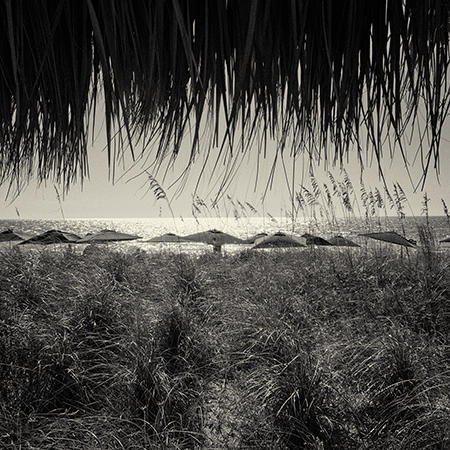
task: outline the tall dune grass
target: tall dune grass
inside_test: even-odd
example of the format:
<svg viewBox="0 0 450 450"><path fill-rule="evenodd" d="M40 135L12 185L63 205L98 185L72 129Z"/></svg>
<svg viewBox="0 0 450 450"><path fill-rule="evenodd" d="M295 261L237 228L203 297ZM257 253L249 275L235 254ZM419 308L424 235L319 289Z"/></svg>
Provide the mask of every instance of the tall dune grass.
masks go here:
<svg viewBox="0 0 450 450"><path fill-rule="evenodd" d="M432 263L420 252L406 259L388 251L372 253L366 249L339 252L309 251L244 252L223 257L207 254L195 257L171 253L117 252L100 247L83 255L73 252L7 250L0 254L0 447L5 448L240 448L353 448L396 449L449 448L448 422L450 418L448 349L450 274L448 255L434 253Z"/></svg>

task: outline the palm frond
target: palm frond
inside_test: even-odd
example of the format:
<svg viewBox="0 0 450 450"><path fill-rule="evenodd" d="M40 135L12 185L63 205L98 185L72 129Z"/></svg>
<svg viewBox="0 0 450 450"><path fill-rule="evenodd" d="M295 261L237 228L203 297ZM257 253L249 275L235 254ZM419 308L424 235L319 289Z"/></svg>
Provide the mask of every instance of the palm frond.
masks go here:
<svg viewBox="0 0 450 450"><path fill-rule="evenodd" d="M255 136L265 143L269 137L279 141L282 150L290 137L294 148L309 148L311 159L327 158L331 141L335 150L332 160L344 163L344 155L355 141L359 153L361 136L366 136L377 160L381 162L383 142L390 133L406 160L402 137L416 129L421 114L428 142L419 135L424 176L433 165L438 169L441 132L450 107L450 91L447 77L449 65L449 0L348 0L313 2L306 0L283 1L193 0L77 0L0 0L0 183L17 184L35 175L39 180L52 179L66 188L77 179L88 176L88 128L94 128L99 111L103 108L110 166L114 178L114 166L128 147L133 158L151 148L155 166L160 165L167 156L177 156L186 133L191 133L191 162L200 149L199 143L235 154L236 146L248 151Z"/></svg>

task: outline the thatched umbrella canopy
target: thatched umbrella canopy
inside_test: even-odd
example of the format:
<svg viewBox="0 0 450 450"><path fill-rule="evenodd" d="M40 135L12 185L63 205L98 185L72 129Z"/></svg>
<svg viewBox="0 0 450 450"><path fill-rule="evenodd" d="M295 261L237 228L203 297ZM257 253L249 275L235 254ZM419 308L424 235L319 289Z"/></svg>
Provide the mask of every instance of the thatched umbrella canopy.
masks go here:
<svg viewBox="0 0 450 450"><path fill-rule="evenodd" d="M185 239L194 242L204 243L212 245L237 244L243 243L243 240L234 236L215 229L206 231L192 234L183 237Z"/></svg>
<svg viewBox="0 0 450 450"><path fill-rule="evenodd" d="M388 231L386 232L379 232L360 234L360 236L366 237L384 242L389 243L396 244L401 246L410 247L414 248L415 246L411 241L400 235L394 231Z"/></svg>
<svg viewBox="0 0 450 450"><path fill-rule="evenodd" d="M149 239L143 242L150 243L165 243L184 242L189 242L189 240L183 237L177 235L173 233L167 233L160 236L157 236Z"/></svg>
<svg viewBox="0 0 450 450"><path fill-rule="evenodd" d="M373 143L378 158L387 132L392 132L398 145L400 137L414 127L416 118L423 114L430 141L424 144L424 172L438 156L440 132L449 108L450 89L446 79L449 65L449 0L332 0L327 1L223 0L76 0L0 0L0 182L15 181L35 175L41 180L49 178L68 184L76 177L87 175L88 124L92 124L98 100L104 98L105 123L111 165L127 144L141 138L142 144L156 143L154 158L157 165L168 152L177 155L184 133L192 129L192 158L197 151L201 127L206 122L210 128L210 144L225 150L223 146L250 145L251 139L238 139L240 133L249 138L258 130L285 143L287 133L316 159L326 157L326 143L333 141L333 158L340 160L351 142L357 140L360 134ZM225 118L225 126L219 126L220 116Z"/></svg>
<svg viewBox="0 0 450 450"><path fill-rule="evenodd" d="M338 246L355 247L360 247L360 245L352 241L351 240L339 235L336 235L329 239L328 238L328 242L334 246Z"/></svg>
<svg viewBox="0 0 450 450"><path fill-rule="evenodd" d="M25 240L30 238L32 236L31 235L24 233L20 232L16 232L11 229L8 229L1 232L0 233L0 242L19 241Z"/></svg>
<svg viewBox="0 0 450 450"><path fill-rule="evenodd" d="M254 244L256 240L264 237L268 236L268 234L264 232L260 232L262 233L258 233L253 236L250 237L244 240L244 243L249 244Z"/></svg>
<svg viewBox="0 0 450 450"><path fill-rule="evenodd" d="M305 233L301 236L306 239L306 244L309 245L325 246L329 246L334 245L330 243L330 242L323 238L319 236L312 235L308 233Z"/></svg>
<svg viewBox="0 0 450 450"><path fill-rule="evenodd" d="M136 235L132 235L127 233L118 232L114 230L109 230L105 229L100 231L96 233L89 234L84 237L77 242L81 244L86 243L103 243L121 241L129 241L139 239L142 237Z"/></svg>
<svg viewBox="0 0 450 450"><path fill-rule="evenodd" d="M305 247L306 243L304 239L294 236L287 235L281 232L278 232L272 235L262 237L256 240L254 245L251 249L274 248L280 248L301 247Z"/></svg>
<svg viewBox="0 0 450 450"><path fill-rule="evenodd" d="M43 245L55 244L66 243L76 243L80 240L79 236L73 233L65 232L58 230L49 230L41 234L31 237L31 238L19 243L18 245L34 244Z"/></svg>

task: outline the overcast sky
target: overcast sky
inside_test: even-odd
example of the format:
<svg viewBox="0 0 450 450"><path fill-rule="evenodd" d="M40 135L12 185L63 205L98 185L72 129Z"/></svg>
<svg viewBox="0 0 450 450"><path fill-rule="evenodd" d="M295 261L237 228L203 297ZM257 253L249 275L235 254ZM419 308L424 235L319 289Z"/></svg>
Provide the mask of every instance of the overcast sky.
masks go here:
<svg viewBox="0 0 450 450"><path fill-rule="evenodd" d="M160 214L168 217L169 211L164 201L157 201L151 191L146 194L146 175L130 179L142 172L146 165L141 162L136 164L134 169L112 183L108 173L105 139L100 132L100 137L94 142L89 154L90 179L74 185L62 201L63 214L68 218L91 218L156 217ZM262 212L261 198L266 189L277 144L269 143L266 159L260 158L260 170L255 188L258 147L255 146L249 155L237 155L239 168L232 182L224 192L236 200L249 202ZM6 198L6 186L0 187L1 202L0 219L17 218L17 209L22 218L61 218L61 211L53 183L39 186L34 181L16 198ZM199 174L204 162L201 156L194 164L185 184L179 182L169 189L170 185L182 172L187 163L190 148L187 138L176 164L163 181L163 169L154 176L172 199L171 205L175 216L191 217L192 194L198 182ZM431 215L443 215L441 197L450 205L450 185L447 180L450 169L450 132L447 125L441 145L440 174L439 181L434 168L430 170L425 189L431 199L430 208ZM265 211L277 216L291 206L287 178L291 184L293 158L286 154L284 164L278 159L272 186L267 192L264 203ZM383 161L387 183L399 182L405 191L414 214L420 215L423 192L414 193L400 153L396 152L392 161L387 155ZM218 186L214 181L220 180L225 166L220 164L209 181L212 163L206 169L196 193L207 202L216 195ZM295 188L297 191L302 181L309 189L308 157L299 155L295 163ZM366 188L382 187L375 161L370 162L370 154L366 160L363 178ZM345 167L355 187L359 192L360 165L353 151ZM329 182L327 175L329 169L338 180L343 178L340 168L322 164L315 168L315 176L321 182ZM421 174L420 162L416 161L411 170L413 181L416 185ZM414 140L407 150L412 164L418 142ZM225 200L219 203L223 215L226 204ZM124 174L123 167L117 167L118 175ZM126 161L125 168L131 168L131 161ZM183 188L181 193L176 194L177 188ZM210 160L215 161L214 150ZM411 214L409 207L406 213Z"/></svg>

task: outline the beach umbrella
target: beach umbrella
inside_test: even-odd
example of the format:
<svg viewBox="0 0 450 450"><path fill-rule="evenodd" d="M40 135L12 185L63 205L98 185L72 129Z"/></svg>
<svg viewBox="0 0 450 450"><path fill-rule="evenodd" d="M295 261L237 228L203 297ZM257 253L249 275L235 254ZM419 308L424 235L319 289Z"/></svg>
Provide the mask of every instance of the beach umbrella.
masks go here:
<svg viewBox="0 0 450 450"><path fill-rule="evenodd" d="M306 243L304 239L294 236L287 235L281 232L278 232L272 235L262 237L256 240L254 245L251 249L270 248L278 248L301 247L305 247Z"/></svg>
<svg viewBox="0 0 450 450"><path fill-rule="evenodd" d="M334 246L339 246L356 247L360 247L358 244L342 236L338 235L336 235L329 239L328 240L329 243Z"/></svg>
<svg viewBox="0 0 450 450"><path fill-rule="evenodd" d="M29 234L19 232L15 232L11 229L8 229L1 232L0 233L0 242L19 241L27 240L27 239L31 238L31 235Z"/></svg>
<svg viewBox="0 0 450 450"><path fill-rule="evenodd" d="M411 241L400 235L394 231L388 231L386 232L380 232L360 234L360 236L366 237L377 240L385 242L399 245L407 247L416 247Z"/></svg>
<svg viewBox="0 0 450 450"><path fill-rule="evenodd" d="M194 242L200 242L209 244L214 245L235 244L239 244L244 242L243 240L231 235L215 229L184 236L184 239Z"/></svg>
<svg viewBox="0 0 450 450"><path fill-rule="evenodd" d="M306 244L309 245L328 246L334 245L328 241L321 237L312 235L308 233L306 233L301 236L306 239Z"/></svg>
<svg viewBox="0 0 450 450"><path fill-rule="evenodd" d="M179 236L173 233L167 233L160 236L157 236L143 242L150 243L165 243L184 242L189 242L186 238Z"/></svg>
<svg viewBox="0 0 450 450"><path fill-rule="evenodd" d="M58 230L50 230L38 235L19 243L18 245L35 244L41 245L45 245L63 243L74 243L79 241L80 237L76 234L65 232Z"/></svg>
<svg viewBox="0 0 450 450"><path fill-rule="evenodd" d="M140 236L123 233L112 230L105 229L93 234L88 234L77 242L80 243L101 243L119 241L129 241L138 239L142 238Z"/></svg>
<svg viewBox="0 0 450 450"><path fill-rule="evenodd" d="M247 244L254 244L256 240L261 238L264 237L268 236L268 234L264 232L260 232L262 233L257 233L257 234L246 239L243 242Z"/></svg>

